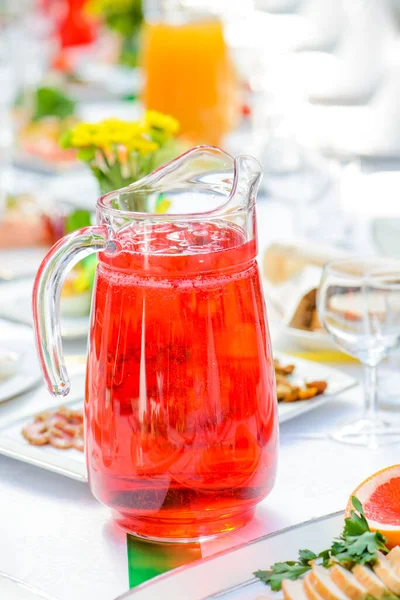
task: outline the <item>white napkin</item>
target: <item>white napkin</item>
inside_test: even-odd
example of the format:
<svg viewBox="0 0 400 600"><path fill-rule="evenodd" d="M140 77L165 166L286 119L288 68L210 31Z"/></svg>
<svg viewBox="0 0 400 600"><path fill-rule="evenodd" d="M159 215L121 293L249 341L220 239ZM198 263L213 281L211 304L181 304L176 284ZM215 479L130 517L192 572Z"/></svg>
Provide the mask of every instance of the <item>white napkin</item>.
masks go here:
<svg viewBox="0 0 400 600"><path fill-rule="evenodd" d="M278 285L273 286L266 284L265 290L267 301L279 318L282 325L289 327L301 301L310 291L318 288L320 281L322 269L311 265L304 268L288 280Z"/></svg>

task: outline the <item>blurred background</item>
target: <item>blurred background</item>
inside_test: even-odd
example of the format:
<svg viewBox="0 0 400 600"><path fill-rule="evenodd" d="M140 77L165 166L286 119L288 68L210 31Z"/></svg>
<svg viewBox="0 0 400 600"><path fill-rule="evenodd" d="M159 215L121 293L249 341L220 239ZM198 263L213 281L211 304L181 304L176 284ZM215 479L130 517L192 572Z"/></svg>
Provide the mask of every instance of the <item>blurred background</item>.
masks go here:
<svg viewBox="0 0 400 600"><path fill-rule="evenodd" d="M165 135L151 156L151 165L158 166L195 144L215 144L234 155L250 153L260 161L264 175L258 201L259 249L273 335L283 336L310 352L332 350L332 343L316 319L315 300L322 265L328 258L357 253L388 256L400 256L400 4L399 0L114 0L0 0L0 317L30 324L30 283L47 248L62 235L94 221L95 202L100 193L119 187L151 170L148 163L138 161L136 172L101 175L93 153L106 133L130 156L122 137L125 122L142 122L145 110L154 112ZM67 340L86 336L95 261L88 261L76 267L65 283L61 307ZM112 160L124 162L118 152Z"/></svg>

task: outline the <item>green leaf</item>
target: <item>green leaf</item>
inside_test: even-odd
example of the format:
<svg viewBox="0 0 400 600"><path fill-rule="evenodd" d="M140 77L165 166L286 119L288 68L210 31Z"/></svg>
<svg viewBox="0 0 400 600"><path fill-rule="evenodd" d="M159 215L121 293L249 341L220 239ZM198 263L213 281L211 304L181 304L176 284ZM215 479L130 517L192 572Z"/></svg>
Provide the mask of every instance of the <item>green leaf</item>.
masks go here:
<svg viewBox="0 0 400 600"><path fill-rule="evenodd" d="M343 536L350 535L360 535L365 532L369 530L368 522L366 520L362 506L358 499L353 496L352 499L353 505L359 513L352 511L350 517L345 519L345 524L343 532Z"/></svg>
<svg viewBox="0 0 400 600"><path fill-rule="evenodd" d="M370 531L361 503L353 496L352 501L355 509L351 513L350 517L346 518L342 534L339 538L334 539L330 547L320 552L317 557L311 550L300 550L298 561L279 562L274 564L269 571L258 571L254 573L258 578L271 587L272 590L280 590L284 579L290 579L294 580L300 577L311 568L310 564L311 560L328 568L332 562L338 562L347 569L351 569L357 564L372 565L376 562L378 550L386 554L389 550L386 545L386 538L379 532Z"/></svg>
<svg viewBox="0 0 400 600"><path fill-rule="evenodd" d="M343 534L344 536L348 535L352 536L353 535L361 535L369 530L368 524L363 516L360 516L353 512L351 517L345 519L345 524Z"/></svg>
<svg viewBox="0 0 400 600"><path fill-rule="evenodd" d="M62 133L59 141L59 146L60 144L61 148L67 149L72 147L71 142L71 132L72 131L68 130Z"/></svg>
<svg viewBox="0 0 400 600"><path fill-rule="evenodd" d="M312 568L308 565L293 564L291 561L287 563L277 563L271 567L271 570L267 571L257 571L253 574L266 584L270 586L272 590L277 591L281 589L283 580L286 579L296 580ZM276 565L285 565L284 569L282 566L276 571Z"/></svg>
<svg viewBox="0 0 400 600"><path fill-rule="evenodd" d="M296 561L289 561L285 562L278 562L274 564L272 568L274 572L278 574L281 573L285 573L288 569L289 568L296 565Z"/></svg>
<svg viewBox="0 0 400 600"><path fill-rule="evenodd" d="M305 549L307 550L300 550L299 553L299 560L300 562L305 564L309 564L309 562L316 559L317 555L313 552L309 550Z"/></svg>
<svg viewBox="0 0 400 600"><path fill-rule="evenodd" d="M87 278L90 289L93 287L94 277L95 279L96 268L98 263L97 254L92 254L82 259L81 263L86 273Z"/></svg>
<svg viewBox="0 0 400 600"><path fill-rule="evenodd" d="M34 101L34 110L32 118L32 121L38 121L49 116L54 116L63 119L74 114L76 107L76 101L67 96L64 92L56 88L45 87L41 87L36 90Z"/></svg>
<svg viewBox="0 0 400 600"><path fill-rule="evenodd" d="M259 570L253 573L258 579L259 579L265 583L269 583L268 582L270 578L273 573L271 570L267 571L268 570Z"/></svg>
<svg viewBox="0 0 400 600"><path fill-rule="evenodd" d="M91 225L91 215L89 211L83 210L76 210L68 215L66 221L65 227L66 233L70 233L76 230Z"/></svg>
<svg viewBox="0 0 400 600"><path fill-rule="evenodd" d="M318 558L322 560L322 564L324 567L328 567L330 563L331 559L331 553L330 549L326 549L328 550L323 550L323 551L319 553Z"/></svg>
<svg viewBox="0 0 400 600"><path fill-rule="evenodd" d="M346 551L346 545L342 542L339 540L337 540L333 542L330 549L330 554L332 554L334 556Z"/></svg>
<svg viewBox="0 0 400 600"><path fill-rule="evenodd" d="M95 150L92 146L88 148L83 148L79 149L77 155L79 160L83 161L84 162L88 162L92 161L95 157Z"/></svg>
<svg viewBox="0 0 400 600"><path fill-rule="evenodd" d="M353 496L352 495L351 499L353 507L354 507L359 514L364 516L364 511L361 503L357 497Z"/></svg>

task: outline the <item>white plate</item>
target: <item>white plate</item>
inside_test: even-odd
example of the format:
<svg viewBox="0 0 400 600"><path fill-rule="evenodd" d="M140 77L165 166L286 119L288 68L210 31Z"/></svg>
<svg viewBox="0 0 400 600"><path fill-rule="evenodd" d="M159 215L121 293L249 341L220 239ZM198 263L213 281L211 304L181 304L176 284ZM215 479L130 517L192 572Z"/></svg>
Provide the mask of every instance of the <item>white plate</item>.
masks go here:
<svg viewBox="0 0 400 600"><path fill-rule="evenodd" d="M44 175L52 176L59 175L71 172L79 171L83 169L82 163L77 160L59 161L53 161L25 152L21 149L16 149L14 158L13 159L13 164L16 169L35 172Z"/></svg>
<svg viewBox="0 0 400 600"><path fill-rule="evenodd" d="M340 351L326 331L311 331L303 330L288 326L282 322L282 317L274 303L271 297L268 293L266 284L264 282L264 291L265 299L268 310L268 318L271 337L273 342L284 337L287 342L295 344L304 349L312 351L325 351L334 349L338 352Z"/></svg>
<svg viewBox="0 0 400 600"><path fill-rule="evenodd" d="M87 481L87 477L84 453L73 448L65 450L56 449L49 445L43 446L34 446L29 444L22 436L21 431L24 426L32 421L34 416L42 410L37 410L24 415L6 425L0 429L0 454L43 468L74 479L85 482ZM73 398L66 402L59 401L46 408L46 410L54 410L62 405L74 408L82 407L83 403L82 392L76 392Z"/></svg>
<svg viewBox="0 0 400 600"><path fill-rule="evenodd" d="M288 403L280 402L278 406L279 422L282 423L293 418L315 409L324 404L332 398L358 385L358 381L354 378L339 370L315 362L297 358L284 353L274 352L274 356L281 361L282 365L289 364L294 364L296 368L290 380L303 386L305 381L315 381L322 380L327 381L328 385L325 393L312 399Z"/></svg>
<svg viewBox="0 0 400 600"><path fill-rule="evenodd" d="M42 375L36 355L36 351L33 340L19 341L20 342L1 339L1 344L9 351L20 355L17 365L16 371L3 381L0 381L0 403L25 392L31 388L40 381Z"/></svg>
<svg viewBox="0 0 400 600"><path fill-rule="evenodd" d="M219 553L207 559L198 561L161 575L133 589L116 600L152 600L159 598L165 600L206 600L221 598L228 600L255 600L260 597L282 599L281 593L272 593L269 587L252 576L255 570L266 570L276 561L295 560L299 549L306 547L317 553L330 546L332 539L340 534L345 519L342 512L301 524L264 537L231 550Z"/></svg>
<svg viewBox="0 0 400 600"><path fill-rule="evenodd" d="M330 351L334 350L340 352L339 348L334 343L330 336L326 332L322 332L302 330L282 325L273 321L270 326L271 328L271 336L275 339L284 335L289 342L293 342L300 347L306 350L313 351Z"/></svg>
<svg viewBox="0 0 400 600"><path fill-rule="evenodd" d="M32 312L32 297L33 279L25 279L23 280L1 284L0 291L1 295L0 310L0 316L11 319L16 322L28 325L32 325L33 321ZM88 334L90 318L88 315L80 317L61 317L61 330L63 337L70 339L77 339L86 337Z"/></svg>
<svg viewBox="0 0 400 600"><path fill-rule="evenodd" d="M35 600L39 599L46 600L55 600L52 597L20 580L0 572L0 598L7 600Z"/></svg>

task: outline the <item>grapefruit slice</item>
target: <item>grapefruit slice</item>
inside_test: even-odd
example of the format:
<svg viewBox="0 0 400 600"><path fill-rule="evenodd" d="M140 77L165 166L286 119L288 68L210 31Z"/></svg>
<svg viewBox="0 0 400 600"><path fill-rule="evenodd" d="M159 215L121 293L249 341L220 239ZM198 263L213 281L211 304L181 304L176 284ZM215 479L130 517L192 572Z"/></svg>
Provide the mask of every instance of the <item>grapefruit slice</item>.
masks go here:
<svg viewBox="0 0 400 600"><path fill-rule="evenodd" d="M351 495L346 508L346 516L349 516L353 509L351 500L351 496L355 496L359 499L363 506L365 516L372 531L379 531L386 537L388 547L392 548L397 545L400 545L400 465L398 464L386 468L372 475L360 484Z"/></svg>

